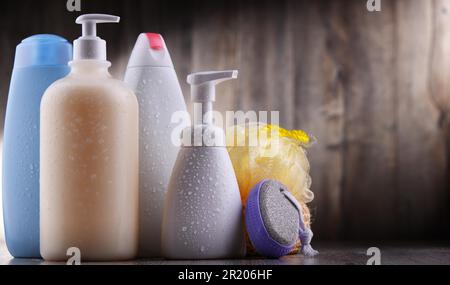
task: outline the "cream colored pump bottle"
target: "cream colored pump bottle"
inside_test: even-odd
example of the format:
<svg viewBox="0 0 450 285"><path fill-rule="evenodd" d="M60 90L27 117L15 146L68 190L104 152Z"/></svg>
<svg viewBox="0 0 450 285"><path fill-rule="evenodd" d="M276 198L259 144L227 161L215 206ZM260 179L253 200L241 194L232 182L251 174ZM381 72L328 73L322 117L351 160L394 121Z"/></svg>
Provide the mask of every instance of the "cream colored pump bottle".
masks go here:
<svg viewBox="0 0 450 285"><path fill-rule="evenodd" d="M108 71L110 64L106 59L106 42L96 36L96 23L119 22L119 17L99 14L81 15L76 22L83 25L83 35L74 42L74 60L70 63L71 73L66 77L56 82L47 89L41 102L40 169L40 249L43 259L55 261L67 260L67 250L74 247L79 249L82 261L125 260L134 258L137 253L138 229L138 104L134 93L120 81L112 78Z"/></svg>

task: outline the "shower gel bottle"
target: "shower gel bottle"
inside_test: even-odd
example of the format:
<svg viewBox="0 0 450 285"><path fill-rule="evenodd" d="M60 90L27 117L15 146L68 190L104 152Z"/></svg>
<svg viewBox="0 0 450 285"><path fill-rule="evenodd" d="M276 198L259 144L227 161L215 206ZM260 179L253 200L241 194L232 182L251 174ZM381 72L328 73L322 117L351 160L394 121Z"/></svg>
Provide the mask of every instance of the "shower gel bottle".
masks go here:
<svg viewBox="0 0 450 285"><path fill-rule="evenodd" d="M72 57L72 45L64 39L58 36L41 34L32 36L24 40L17 46L7 105L4 134L3 165L3 200L4 222L7 246L11 255L17 258L39 258L39 127L40 101L47 87L57 80L67 75L70 70L68 63Z"/></svg>
<svg viewBox="0 0 450 285"><path fill-rule="evenodd" d="M172 142L173 132L176 126L171 119L173 114L178 111L186 111L186 106L174 67L167 47L161 35L153 33L141 33L138 38L130 58L124 80L135 92L139 103L140 150L139 199L139 249L138 253L140 257L161 257L161 232L163 207L169 180L179 149L177 145Z"/></svg>
<svg viewBox="0 0 450 285"><path fill-rule="evenodd" d="M41 188L40 217L41 234L40 244L41 255L46 260L59 261L67 259L67 250L74 247L80 249L81 261L107 261L133 259L137 253L138 219L138 103L133 91L122 82L112 78L108 71L110 64L106 59L106 42L96 36L96 23L117 23L120 19L115 16L96 14L87 14L77 18L76 23L83 25L83 35L74 42L74 60L70 63L71 71L67 77L54 83L45 93L41 105L41 167L40 184Z"/></svg>

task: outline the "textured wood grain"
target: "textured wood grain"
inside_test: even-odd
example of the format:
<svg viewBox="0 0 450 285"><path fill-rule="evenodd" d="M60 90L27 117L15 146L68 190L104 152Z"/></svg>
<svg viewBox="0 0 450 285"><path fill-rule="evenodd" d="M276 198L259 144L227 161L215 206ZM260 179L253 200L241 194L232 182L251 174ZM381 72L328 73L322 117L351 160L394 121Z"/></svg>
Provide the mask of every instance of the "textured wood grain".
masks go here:
<svg viewBox="0 0 450 285"><path fill-rule="evenodd" d="M392 2L385 3L383 13L369 14L355 4L359 1L352 1L350 7L340 6L340 14L333 16L337 19L333 24L336 30L336 35L342 35L335 39L334 49L341 52L336 53L336 59L342 75L341 80L344 96L343 188L343 236L347 238L368 239L373 238L377 239L387 235L393 235L397 226L393 217L396 210L395 175L396 144L395 135L395 112L396 104L394 55L395 51L393 15ZM369 232L360 230L368 226L373 229Z"/></svg>
<svg viewBox="0 0 450 285"><path fill-rule="evenodd" d="M157 0L113 1L83 0L83 12L102 12L122 15L121 25L101 25L98 33L108 41L108 54L113 64L111 73L121 78L137 35L142 32L161 32L169 47L186 100L190 100L189 86L185 82L186 75L192 71L236 68L240 70L239 79L219 86L216 106L219 111L234 110L280 110L281 125L287 128L302 128L317 137L317 142L309 151L315 200L311 205L316 239L450 239L450 183L450 82L450 0L400 0L382 1L382 12L368 13L362 0L283 0L279 1L231 0L208 1L204 0L168 1ZM79 36L80 27L72 23L78 14L65 11L65 1L58 0L6 1L0 12L0 80L1 110L5 108L15 46L22 39L34 33L57 33L71 40Z"/></svg>
<svg viewBox="0 0 450 285"><path fill-rule="evenodd" d="M447 207L445 198L446 192L444 183L447 165L445 160L446 148L441 129L438 124L439 116L439 111L432 99L431 88L431 69L444 65L443 61L436 62L434 68L432 62L432 50L439 38L433 36L433 29L437 2L431 2L415 1L412 6L410 1L398 1L396 6L398 25L397 73L398 115L398 126L397 130L398 142L398 185L400 226L404 229L403 233L412 236L435 236L443 226L440 221L443 208ZM415 36L411 36L411 31L414 31ZM436 221L435 225L432 221Z"/></svg>

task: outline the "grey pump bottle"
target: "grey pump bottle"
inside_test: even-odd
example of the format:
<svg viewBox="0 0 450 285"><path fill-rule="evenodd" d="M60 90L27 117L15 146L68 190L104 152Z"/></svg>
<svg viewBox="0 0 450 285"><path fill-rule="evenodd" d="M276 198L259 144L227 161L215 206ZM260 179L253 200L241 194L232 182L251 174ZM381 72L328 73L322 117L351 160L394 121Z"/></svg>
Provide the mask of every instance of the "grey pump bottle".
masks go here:
<svg viewBox="0 0 450 285"><path fill-rule="evenodd" d="M195 73L188 76L187 81L191 86L191 94L194 105L194 125L183 130L182 146L177 158L170 181L164 209L162 235L162 241L163 253L166 258L179 259L212 259L241 257L245 255L245 245L242 215L242 205L235 173L225 146L223 130L213 125L212 104L215 100L215 85L226 80L237 78L237 70L228 71Z"/></svg>

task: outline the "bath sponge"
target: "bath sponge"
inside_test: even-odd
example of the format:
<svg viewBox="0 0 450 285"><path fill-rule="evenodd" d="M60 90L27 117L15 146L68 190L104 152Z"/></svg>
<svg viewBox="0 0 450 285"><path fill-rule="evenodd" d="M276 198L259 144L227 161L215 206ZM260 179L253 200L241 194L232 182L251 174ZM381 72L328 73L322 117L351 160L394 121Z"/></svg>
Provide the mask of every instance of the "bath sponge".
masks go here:
<svg viewBox="0 0 450 285"><path fill-rule="evenodd" d="M318 253L310 245L312 237L312 231L305 226L302 208L294 197L288 190L286 186L275 180L271 180L267 179L260 182L252 189L247 200L245 216L247 229L250 240L258 253L264 256L272 258L277 258L287 254L293 249L299 236L302 244L301 252L310 257Z"/></svg>
<svg viewBox="0 0 450 285"><path fill-rule="evenodd" d="M304 132L300 130L293 130L289 131L275 125L269 125L262 123L248 123L235 125L228 127L226 133L227 147L237 178L243 203L245 204L248 196L253 186L263 179L271 179L279 181L288 187L290 192L302 203L306 204L312 201L314 197L314 193L310 190L311 184L311 178L309 174L310 169L310 165L307 158L307 148L315 141L314 137L310 137Z"/></svg>

